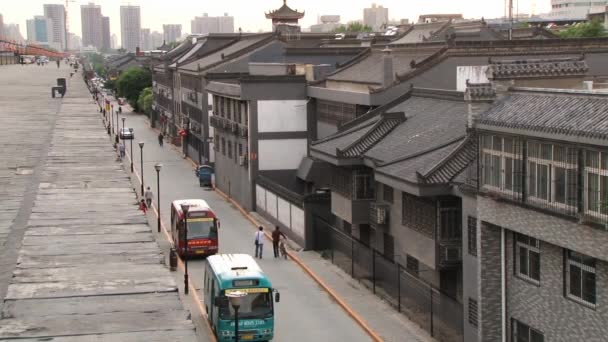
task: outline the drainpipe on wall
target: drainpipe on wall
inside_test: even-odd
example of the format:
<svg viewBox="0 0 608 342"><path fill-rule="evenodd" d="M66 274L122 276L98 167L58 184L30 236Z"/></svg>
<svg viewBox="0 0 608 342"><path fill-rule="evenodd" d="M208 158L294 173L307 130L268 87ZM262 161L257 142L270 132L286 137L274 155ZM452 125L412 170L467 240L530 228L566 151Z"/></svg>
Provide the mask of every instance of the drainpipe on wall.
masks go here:
<svg viewBox="0 0 608 342"><path fill-rule="evenodd" d="M507 328L506 305L506 263L505 256L506 258L505 242L505 229L501 227L501 289L501 308L502 342L507 342Z"/></svg>

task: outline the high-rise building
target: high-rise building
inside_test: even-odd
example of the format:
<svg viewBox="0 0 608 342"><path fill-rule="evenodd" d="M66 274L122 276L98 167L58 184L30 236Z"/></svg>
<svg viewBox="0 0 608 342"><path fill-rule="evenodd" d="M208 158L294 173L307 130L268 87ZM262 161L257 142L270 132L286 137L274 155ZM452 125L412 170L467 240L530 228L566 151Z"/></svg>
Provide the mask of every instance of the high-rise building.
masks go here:
<svg viewBox="0 0 608 342"><path fill-rule="evenodd" d="M375 31L380 31L387 23L388 25L389 19L388 8L384 8L383 6L373 3L371 8L365 8L364 13L363 24L371 27Z"/></svg>
<svg viewBox="0 0 608 342"><path fill-rule="evenodd" d="M179 24L167 24L163 25L163 38L166 43L176 42L180 39L182 26Z"/></svg>
<svg viewBox="0 0 608 342"><path fill-rule="evenodd" d="M163 42L163 34L157 31L154 31L150 33L150 43L151 45L150 50L155 50L162 46Z"/></svg>
<svg viewBox="0 0 608 342"><path fill-rule="evenodd" d="M22 35L18 24L6 24L4 27L4 36L10 40L13 40L22 44L25 40Z"/></svg>
<svg viewBox="0 0 608 342"><path fill-rule="evenodd" d="M121 42L122 48L129 52L135 52L137 47L140 47L141 22L140 7L137 6L124 5L120 7L121 27Z"/></svg>
<svg viewBox="0 0 608 342"><path fill-rule="evenodd" d="M600 7L608 5L608 1L605 0L601 1L591 1L593 2L582 0L551 0L551 7L550 17L561 18L582 19L586 19L588 14L592 12L592 7Z"/></svg>
<svg viewBox="0 0 608 342"><path fill-rule="evenodd" d="M317 33L323 33L332 32L336 29L341 26L340 21L340 15L323 15L318 18L318 23L310 26L310 32Z"/></svg>
<svg viewBox="0 0 608 342"><path fill-rule="evenodd" d="M101 33L102 39L101 50L103 51L107 51L111 49L111 43L110 22L110 18L106 16L102 17Z"/></svg>
<svg viewBox="0 0 608 342"><path fill-rule="evenodd" d="M53 33L53 21L49 18L42 16L34 16L34 18L26 21L27 27L27 40L32 43L48 46L54 48L60 47L52 41Z"/></svg>
<svg viewBox="0 0 608 342"><path fill-rule="evenodd" d="M51 36L52 42L59 44L61 50L65 50L67 45L66 16L66 11L64 5L60 4L43 4L44 16L52 20L53 24L52 37Z"/></svg>
<svg viewBox="0 0 608 342"><path fill-rule="evenodd" d="M227 14L229 13L224 13L224 16L212 17L208 16L205 12L202 17L195 17L191 22L191 30L192 34L198 34L221 33L234 33L234 17Z"/></svg>
<svg viewBox="0 0 608 342"><path fill-rule="evenodd" d="M152 47L150 37L150 29L148 28L142 28L140 32L140 46L141 50L146 51L152 50Z"/></svg>
<svg viewBox="0 0 608 342"><path fill-rule="evenodd" d="M111 34L111 49L118 49L119 47L118 38L116 34Z"/></svg>
<svg viewBox="0 0 608 342"><path fill-rule="evenodd" d="M4 27L3 18L2 14L0 14L0 37L5 37Z"/></svg>
<svg viewBox="0 0 608 342"><path fill-rule="evenodd" d="M101 6L90 3L87 5L81 5L82 41L82 47L92 46L101 49L103 40L102 33L102 21Z"/></svg>
<svg viewBox="0 0 608 342"><path fill-rule="evenodd" d="M70 50L78 50L81 48L82 44L82 39L78 36L72 33L68 33L68 46Z"/></svg>

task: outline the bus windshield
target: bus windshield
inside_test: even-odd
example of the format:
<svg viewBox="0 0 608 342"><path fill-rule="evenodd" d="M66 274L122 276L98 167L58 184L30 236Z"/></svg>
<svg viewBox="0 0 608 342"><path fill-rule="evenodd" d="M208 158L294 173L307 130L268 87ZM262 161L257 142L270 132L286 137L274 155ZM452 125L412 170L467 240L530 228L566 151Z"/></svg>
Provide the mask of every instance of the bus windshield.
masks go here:
<svg viewBox="0 0 608 342"><path fill-rule="evenodd" d="M268 289L259 289L262 290L266 290L266 292L254 293L249 293L245 296L241 298L241 305L239 309L239 319L267 318L272 317L273 313L272 302L272 292ZM220 308L220 319L234 319L234 310L232 306L228 305L229 306Z"/></svg>
<svg viewBox="0 0 608 342"><path fill-rule="evenodd" d="M188 239L197 238L204 238L217 239L217 228L213 218L190 218L187 220L188 228Z"/></svg>

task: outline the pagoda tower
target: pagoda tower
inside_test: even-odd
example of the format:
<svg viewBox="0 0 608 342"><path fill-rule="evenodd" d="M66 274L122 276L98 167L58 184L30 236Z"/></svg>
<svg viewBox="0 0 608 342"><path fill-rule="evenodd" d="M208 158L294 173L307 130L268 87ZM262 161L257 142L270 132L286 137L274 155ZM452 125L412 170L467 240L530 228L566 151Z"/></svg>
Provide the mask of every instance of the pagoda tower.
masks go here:
<svg viewBox="0 0 608 342"><path fill-rule="evenodd" d="M306 12L299 12L290 8L286 3L286 0L283 0L283 6L278 9L272 11L265 14L266 18L272 20L273 30L275 32L277 24L298 25L298 20L303 18Z"/></svg>

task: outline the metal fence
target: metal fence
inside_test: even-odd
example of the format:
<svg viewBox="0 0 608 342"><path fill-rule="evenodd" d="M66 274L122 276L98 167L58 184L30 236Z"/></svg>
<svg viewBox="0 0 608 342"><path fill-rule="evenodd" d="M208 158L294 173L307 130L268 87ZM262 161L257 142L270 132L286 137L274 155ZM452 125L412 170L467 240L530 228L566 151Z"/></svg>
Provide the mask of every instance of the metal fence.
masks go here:
<svg viewBox="0 0 608 342"><path fill-rule="evenodd" d="M314 248L333 263L393 306L398 312L403 313L412 321L418 324L429 332L432 336L440 341L463 341L463 308L462 304L406 271L405 267L387 258L383 255L335 228L320 218L314 217Z"/></svg>

